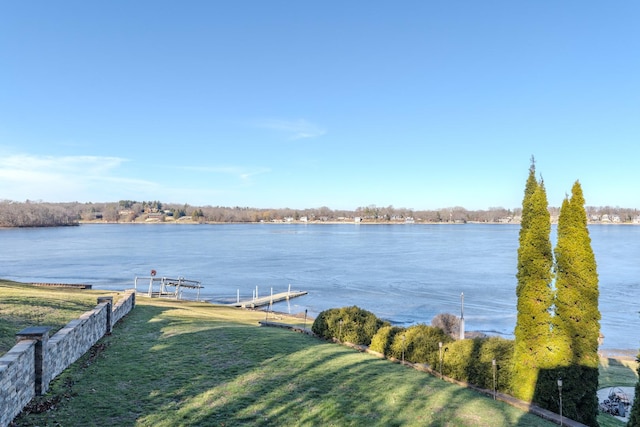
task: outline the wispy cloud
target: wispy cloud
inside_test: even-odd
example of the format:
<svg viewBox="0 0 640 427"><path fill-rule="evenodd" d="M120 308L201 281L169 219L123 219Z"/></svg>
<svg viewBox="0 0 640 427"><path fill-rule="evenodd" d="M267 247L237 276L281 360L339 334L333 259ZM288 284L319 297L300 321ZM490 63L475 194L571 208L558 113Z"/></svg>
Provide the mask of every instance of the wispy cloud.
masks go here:
<svg viewBox="0 0 640 427"><path fill-rule="evenodd" d="M115 174L118 169L129 160L123 158L115 157L87 156L41 156L29 154L2 154L0 160L0 199L21 200L29 199L53 201L98 200L115 187L153 187L154 183L145 180L129 179Z"/></svg>
<svg viewBox="0 0 640 427"><path fill-rule="evenodd" d="M293 120L268 119L255 121L254 124L257 127L278 131L288 134L288 139L293 140L312 138L319 137L327 133L325 129L315 124L303 119Z"/></svg>
<svg viewBox="0 0 640 427"><path fill-rule="evenodd" d="M54 202L72 201L87 202L114 201L124 199L141 200L186 201L190 202L199 201L205 204L241 189L255 185L257 176L270 173L271 169L264 167L226 166L167 166L175 169L178 174L152 174L149 178L130 175L132 169L137 170L135 161L118 157L86 156L51 156L2 152L0 146L0 200L40 200Z"/></svg>
<svg viewBox="0 0 640 427"><path fill-rule="evenodd" d="M185 166L180 169L196 172L228 175L236 178L246 183L250 181L252 177L271 172L271 168L252 168L236 166Z"/></svg>
<svg viewBox="0 0 640 427"><path fill-rule="evenodd" d="M41 172L50 174L69 173L86 175L103 174L118 167L128 160L122 158L114 157L86 156L38 156L26 154L15 154L0 158L0 171L5 171Z"/></svg>

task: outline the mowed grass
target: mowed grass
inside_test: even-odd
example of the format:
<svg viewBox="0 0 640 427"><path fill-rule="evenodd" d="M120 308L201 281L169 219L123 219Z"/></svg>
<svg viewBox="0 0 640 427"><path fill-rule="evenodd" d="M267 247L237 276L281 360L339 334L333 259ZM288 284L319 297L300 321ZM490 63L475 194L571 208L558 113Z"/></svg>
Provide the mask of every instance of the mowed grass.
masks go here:
<svg viewBox="0 0 640 427"><path fill-rule="evenodd" d="M614 387L614 386L623 387L634 387L638 381L637 370L638 362L629 358L621 358L601 357L599 367L599 388Z"/></svg>
<svg viewBox="0 0 640 427"><path fill-rule="evenodd" d="M117 325L111 335L104 338L94 350L63 373L52 385L49 394L40 400L41 406L54 405L50 411L18 417L17 426L233 426L253 425L264 426L549 426L553 424L500 402L409 368L342 346L278 328L259 327L257 322L264 319L265 314L200 303L138 298L136 308Z"/></svg>
<svg viewBox="0 0 640 427"><path fill-rule="evenodd" d="M16 344L15 334L27 327L44 325L53 327L49 335L52 335L72 320L78 317L83 313L96 307L98 296L114 296L114 304L118 299L119 292L38 287L10 281L0 280L0 357Z"/></svg>
<svg viewBox="0 0 640 427"><path fill-rule="evenodd" d="M605 357L600 357L599 372L599 388L622 387L635 387L638 380L637 373L637 362L627 357L619 358ZM604 414L599 414L598 421L601 427L621 427L627 425L611 416Z"/></svg>
<svg viewBox="0 0 640 427"><path fill-rule="evenodd" d="M232 426L238 425L309 426L323 425L348 426L549 426L553 424L497 401L406 367L308 336L276 328L259 327L257 322L264 319L266 314L201 303L139 298L137 307L114 328L113 334L103 339L94 348L53 382L47 395L37 399L33 408L48 409L40 413L25 414L16 420L16 426ZM0 282L0 325L10 321L16 331L34 323L62 326L96 304L96 297L110 292L39 288L9 282ZM605 359L601 369L601 384L636 385L632 367L612 359ZM603 427L625 425L610 417L600 414L599 421ZM276 319L270 314L268 319L301 325L304 319ZM11 332L9 349L16 341ZM5 305L5 300L11 301L12 309Z"/></svg>

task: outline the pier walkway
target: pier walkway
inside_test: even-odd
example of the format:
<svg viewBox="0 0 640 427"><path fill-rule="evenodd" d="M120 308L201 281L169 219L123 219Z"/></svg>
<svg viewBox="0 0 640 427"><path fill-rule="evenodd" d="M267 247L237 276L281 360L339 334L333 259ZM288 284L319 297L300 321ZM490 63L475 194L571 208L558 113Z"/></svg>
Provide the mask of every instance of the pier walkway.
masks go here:
<svg viewBox="0 0 640 427"><path fill-rule="evenodd" d="M262 297L254 298L249 300L239 301L229 304L230 306L244 308L255 308L272 304L278 302L288 300L305 295L309 292L306 291L288 291Z"/></svg>

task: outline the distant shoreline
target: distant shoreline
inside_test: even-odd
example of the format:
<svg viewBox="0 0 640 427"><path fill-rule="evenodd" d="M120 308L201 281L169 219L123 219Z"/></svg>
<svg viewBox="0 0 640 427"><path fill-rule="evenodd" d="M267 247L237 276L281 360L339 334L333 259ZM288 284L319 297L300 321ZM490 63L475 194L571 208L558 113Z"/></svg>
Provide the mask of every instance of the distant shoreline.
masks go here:
<svg viewBox="0 0 640 427"><path fill-rule="evenodd" d="M438 222L418 221L411 223L396 221L364 221L360 222L350 221L273 221L251 222L223 222L207 221L203 222L167 220L163 221L132 221L128 222L120 221L90 220L79 220L78 225L107 224L111 224L115 225L120 224L125 225L129 224L144 225L162 224L181 225L212 225L229 224L233 225L254 224L289 225L293 224L300 225L315 225L319 224L332 225L401 225L405 226L420 225L458 225L475 224L498 225L520 225L520 222L488 222L478 221L456 222ZM587 225L622 226L638 226L640 223L620 222L588 222ZM552 224L557 224L557 221L552 221ZM14 227L0 227L1 228L16 228Z"/></svg>

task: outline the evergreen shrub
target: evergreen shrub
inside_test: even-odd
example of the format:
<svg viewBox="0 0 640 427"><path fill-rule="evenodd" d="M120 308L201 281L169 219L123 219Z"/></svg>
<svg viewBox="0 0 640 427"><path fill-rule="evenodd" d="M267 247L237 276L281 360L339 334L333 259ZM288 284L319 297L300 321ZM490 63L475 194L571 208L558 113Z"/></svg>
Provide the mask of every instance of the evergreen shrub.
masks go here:
<svg viewBox="0 0 640 427"><path fill-rule="evenodd" d="M315 320L312 326L312 330L315 334L327 339L336 338L341 341L349 342L360 345L370 345L373 337L380 328L389 324L377 318L373 313L355 306L350 307L336 308L326 310L320 313Z"/></svg>
<svg viewBox="0 0 640 427"><path fill-rule="evenodd" d="M435 367L439 360L439 342L448 343L452 341L452 338L439 328L422 324L419 324L408 327L404 332L394 334L389 353L396 358L401 358L404 349L404 360L414 363L425 363Z"/></svg>
<svg viewBox="0 0 640 427"><path fill-rule="evenodd" d="M511 368L514 341L497 337L483 337L452 342L446 346L443 359L443 374L448 376L489 390L493 390L493 360L496 359L496 384L497 390L506 393L511 393L510 387L512 376Z"/></svg>
<svg viewBox="0 0 640 427"><path fill-rule="evenodd" d="M381 353L387 357L391 356L391 346L396 335L401 333L405 331L405 328L396 326L387 325L380 328L377 332L372 339L370 347L371 350Z"/></svg>

